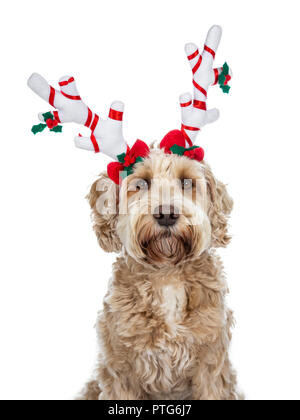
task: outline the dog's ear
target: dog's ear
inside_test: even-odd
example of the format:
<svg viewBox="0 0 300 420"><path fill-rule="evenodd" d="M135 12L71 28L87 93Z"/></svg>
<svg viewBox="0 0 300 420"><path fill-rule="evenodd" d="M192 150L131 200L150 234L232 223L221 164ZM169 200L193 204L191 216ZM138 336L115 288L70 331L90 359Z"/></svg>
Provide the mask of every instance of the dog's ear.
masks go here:
<svg viewBox="0 0 300 420"><path fill-rule="evenodd" d="M228 220L233 207L233 201L229 195L226 186L221 182L215 178L209 166L205 166L205 171L208 193L208 215L211 222L212 230L212 247L226 247L230 241L231 237L228 233Z"/></svg>
<svg viewBox="0 0 300 420"><path fill-rule="evenodd" d="M97 181L92 186L90 192L87 197L89 201L92 211L93 227L97 237L99 245L107 252L120 252L122 247L121 242L116 231L119 209L119 187L112 181L108 177L106 173L102 173Z"/></svg>

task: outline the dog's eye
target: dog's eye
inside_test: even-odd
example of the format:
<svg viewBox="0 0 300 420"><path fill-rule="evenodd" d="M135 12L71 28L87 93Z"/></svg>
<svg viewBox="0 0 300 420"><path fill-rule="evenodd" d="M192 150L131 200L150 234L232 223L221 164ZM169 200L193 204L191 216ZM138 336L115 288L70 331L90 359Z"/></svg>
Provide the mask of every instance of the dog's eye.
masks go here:
<svg viewBox="0 0 300 420"><path fill-rule="evenodd" d="M136 183L136 189L139 191L143 191L148 190L149 186L149 182L148 181L143 179L139 179Z"/></svg>
<svg viewBox="0 0 300 420"><path fill-rule="evenodd" d="M186 179L182 180L182 188L185 190L189 190L193 188L193 181L190 179Z"/></svg>

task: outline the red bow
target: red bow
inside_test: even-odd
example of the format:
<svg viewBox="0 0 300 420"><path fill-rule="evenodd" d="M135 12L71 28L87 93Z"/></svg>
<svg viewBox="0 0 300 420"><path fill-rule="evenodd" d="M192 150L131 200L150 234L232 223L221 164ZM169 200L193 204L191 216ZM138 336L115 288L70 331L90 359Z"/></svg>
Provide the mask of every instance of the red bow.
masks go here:
<svg viewBox="0 0 300 420"><path fill-rule="evenodd" d="M173 130L165 136L160 144L160 149L164 149L165 153L170 154L177 154L182 156L186 156L192 159L196 160L200 162L204 160L204 151L201 147L197 147L185 148L186 142L185 138L182 132L178 130Z"/></svg>
<svg viewBox="0 0 300 420"><path fill-rule="evenodd" d="M168 133L163 139L160 144L160 148L163 149L166 154L172 154L171 150L170 150L175 144L181 147L185 147L186 141L182 132L178 130L173 130Z"/></svg>
<svg viewBox="0 0 300 420"><path fill-rule="evenodd" d="M141 162L148 156L150 150L147 144L140 140L137 140L130 150L129 146L126 153L117 156L119 162L113 162L108 165L107 170L108 175L110 179L118 185L120 184L120 174L125 177L131 175L133 172L133 168L136 163Z"/></svg>

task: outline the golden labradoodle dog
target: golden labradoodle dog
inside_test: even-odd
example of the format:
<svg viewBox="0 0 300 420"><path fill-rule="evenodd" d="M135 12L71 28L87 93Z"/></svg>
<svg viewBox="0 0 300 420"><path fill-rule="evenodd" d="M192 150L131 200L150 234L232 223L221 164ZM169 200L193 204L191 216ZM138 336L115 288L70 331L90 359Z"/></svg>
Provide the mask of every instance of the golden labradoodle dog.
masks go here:
<svg viewBox="0 0 300 420"><path fill-rule="evenodd" d="M104 174L92 187L88 198L93 211L94 227L100 245L106 252L116 252L120 254L113 268L113 275L97 323L97 332L100 346L98 360L93 378L85 387L78 398L82 400L150 400L157 399L232 400L241 399L237 386L236 375L229 360L229 350L233 317L225 302L227 287L224 277L222 264L214 249L226 246L230 240L227 230L227 221L232 208L232 201L222 183L215 179L210 168L206 163L175 155L166 155L162 150L152 149L148 158L136 165L134 173L124 180L120 189Z"/></svg>

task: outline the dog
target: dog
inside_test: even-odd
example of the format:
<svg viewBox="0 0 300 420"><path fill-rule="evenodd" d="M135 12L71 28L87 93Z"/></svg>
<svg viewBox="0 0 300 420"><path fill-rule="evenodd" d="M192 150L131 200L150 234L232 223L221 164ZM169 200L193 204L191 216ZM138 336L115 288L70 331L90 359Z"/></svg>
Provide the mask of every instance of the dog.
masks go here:
<svg viewBox="0 0 300 420"><path fill-rule="evenodd" d="M199 162L184 156L169 155L158 149L152 148L150 154L143 162L136 164L133 173L118 186L111 181L105 173L94 183L88 197L92 210L94 229L100 246L107 252L115 252L119 255L113 267L113 274L96 326L99 343L99 353L93 378L87 383L77 399L82 400L239 400L244 398L238 388L236 374L229 359L229 349L234 321L232 311L227 308L225 298L228 290L224 276L222 263L216 252L216 248L227 246L231 239L228 233L228 221L233 205L225 185L215 178L210 167L205 161Z"/></svg>

